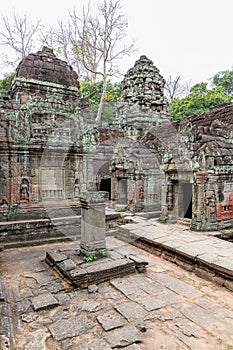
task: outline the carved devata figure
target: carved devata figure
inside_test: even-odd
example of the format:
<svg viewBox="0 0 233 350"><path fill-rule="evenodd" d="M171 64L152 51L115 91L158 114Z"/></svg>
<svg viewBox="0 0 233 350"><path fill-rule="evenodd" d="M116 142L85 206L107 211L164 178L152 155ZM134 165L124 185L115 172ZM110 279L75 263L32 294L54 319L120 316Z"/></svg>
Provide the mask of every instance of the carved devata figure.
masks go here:
<svg viewBox="0 0 233 350"><path fill-rule="evenodd" d="M27 201L28 203L29 199L29 181L27 179L23 179L21 183L20 190L20 200L23 201Z"/></svg>
<svg viewBox="0 0 233 350"><path fill-rule="evenodd" d="M79 181L80 180L76 179L74 185L74 197L78 197L80 193L80 186Z"/></svg>

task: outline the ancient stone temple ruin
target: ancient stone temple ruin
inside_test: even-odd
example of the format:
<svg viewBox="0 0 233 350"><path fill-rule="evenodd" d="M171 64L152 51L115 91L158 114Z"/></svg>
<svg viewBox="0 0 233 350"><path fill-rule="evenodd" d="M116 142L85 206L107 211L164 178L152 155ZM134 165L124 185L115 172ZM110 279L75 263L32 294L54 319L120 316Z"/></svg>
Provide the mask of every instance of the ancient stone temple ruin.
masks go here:
<svg viewBox="0 0 233 350"><path fill-rule="evenodd" d="M0 226L5 237L23 230L26 241L32 235L39 232L43 235L50 235L50 230L54 225L50 219L72 216L80 212L77 202L77 191L84 191L93 185L92 164L88 161L89 157L83 144L89 136L89 127L92 121L85 122L89 117L88 113L81 114L80 107L82 102L79 84L77 75L67 63L57 58L50 49L44 48L35 54L30 54L18 65L8 96L1 96L1 126L0 131L1 145L0 176L1 187L0 194L1 220L7 222L13 222L22 221L16 226ZM59 231L64 226L68 235L67 220L56 222ZM41 221L25 224L21 222L29 219ZM85 128L85 139L83 136Z"/></svg>
<svg viewBox="0 0 233 350"><path fill-rule="evenodd" d="M170 155L164 163L164 168L166 179L164 189L163 206L163 210L170 219L176 220L180 217L190 218L191 222L191 228L198 230L213 230L226 228L232 226L233 220L233 208L232 204L233 182L233 148L232 141L233 119L233 104L225 104L212 108L210 111L197 116L191 116L178 121L173 124L179 135L183 143L182 150L182 154Z"/></svg>
<svg viewBox="0 0 233 350"><path fill-rule="evenodd" d="M111 198L114 203L125 204L128 209L150 211L154 212L161 210L161 188L163 175L161 169L161 155L158 149L151 151L151 149L145 146L142 141L150 127L162 125L169 121L168 104L164 94L164 89L165 81L151 60L150 61L146 56L142 56L126 74L122 83L121 97L117 104L117 110L115 122L115 126L123 130L123 140L118 138L110 164L110 174L112 183L111 192Z"/></svg>
<svg viewBox="0 0 233 350"><path fill-rule="evenodd" d="M121 96L116 105L115 121L108 125L95 124L94 118L82 98L77 75L69 65L55 56L52 50L45 47L41 51L28 55L18 66L8 94L1 96L0 153L0 202L1 234L6 241L11 234L12 240L39 238L56 236L59 232L65 235L72 234L80 213L79 193L89 191L107 191L109 195L109 206L118 209L146 212L166 222L175 222L180 218L188 218L192 229L201 230L217 229L232 226L233 222L232 126L233 120L233 104L218 106L199 116L192 116L176 121L170 121L168 104L164 94L165 81L151 60L143 55L127 73L122 82Z"/></svg>

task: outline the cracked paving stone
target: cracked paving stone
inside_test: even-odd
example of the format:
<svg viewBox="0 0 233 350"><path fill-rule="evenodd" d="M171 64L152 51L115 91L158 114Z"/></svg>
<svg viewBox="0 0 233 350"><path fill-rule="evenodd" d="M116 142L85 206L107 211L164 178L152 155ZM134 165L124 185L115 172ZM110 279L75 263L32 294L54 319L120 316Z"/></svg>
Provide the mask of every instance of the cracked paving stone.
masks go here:
<svg viewBox="0 0 233 350"><path fill-rule="evenodd" d="M179 340L189 348L187 349L196 350L204 350L208 349L208 339L207 341L205 340L201 342L199 337L191 336L184 334L183 330L181 330L174 325L169 325L169 329L173 332L178 340Z"/></svg>
<svg viewBox="0 0 233 350"><path fill-rule="evenodd" d="M143 306L147 311L151 311L165 307L169 305L177 304L182 302L182 298L178 295L174 293L168 293L170 294L165 294L154 297L150 297L143 299L139 300L138 302L143 305Z"/></svg>
<svg viewBox="0 0 233 350"><path fill-rule="evenodd" d="M111 312L113 313L106 313L97 317L98 322L99 322L105 331L108 331L125 325L125 320L120 314L116 312Z"/></svg>
<svg viewBox="0 0 233 350"><path fill-rule="evenodd" d="M56 299L57 299L60 305L65 305L70 303L70 298L68 294L66 293L60 292L62 293L57 293L56 295Z"/></svg>
<svg viewBox="0 0 233 350"><path fill-rule="evenodd" d="M151 321L155 320L159 320L159 321L163 322L171 320L173 321L182 317L182 314L177 310L167 311L169 310L154 310L150 312L149 312L145 318L144 317L145 322L147 320L151 320Z"/></svg>
<svg viewBox="0 0 233 350"><path fill-rule="evenodd" d="M206 298L202 298L202 299L196 301L195 303L200 306L204 309L205 309L214 313L215 314L221 315L224 318L228 318L233 319L233 312L230 310L224 307L217 306L215 302L207 299Z"/></svg>
<svg viewBox="0 0 233 350"><path fill-rule="evenodd" d="M152 295L156 295L160 293L164 292L165 288L159 284L159 283L140 275L133 275L128 277L130 282L138 287L144 291L148 294Z"/></svg>
<svg viewBox="0 0 233 350"><path fill-rule="evenodd" d="M194 297L201 296L201 292L194 287L187 283L165 273L151 273L149 277L161 284L162 284L169 289L178 294L188 298L192 298Z"/></svg>
<svg viewBox="0 0 233 350"><path fill-rule="evenodd" d="M144 320L148 313L142 306L135 302L131 301L123 303L121 303L117 304L115 307L116 310L122 315L130 322L136 322Z"/></svg>
<svg viewBox="0 0 233 350"><path fill-rule="evenodd" d="M33 279L41 286L46 286L50 284L51 284L51 276L53 280L54 278L54 276L47 273L45 274L41 272L41 273L26 274L25 277ZM31 287L30 282L28 286L29 288Z"/></svg>
<svg viewBox="0 0 233 350"><path fill-rule="evenodd" d="M83 301L78 304L78 308L77 309L82 311L86 311L92 313L96 312L102 309L103 309L104 305L101 303L96 301L92 301L86 300L88 301Z"/></svg>
<svg viewBox="0 0 233 350"><path fill-rule="evenodd" d="M141 342L143 341L143 335L136 327L132 326L122 326L124 327L114 329L114 330L109 331L105 338L110 345L111 348L121 347L125 347L134 343Z"/></svg>
<svg viewBox="0 0 233 350"><path fill-rule="evenodd" d="M76 317L72 317L68 319L60 319L48 326L49 329L54 339L58 341L78 336L81 334L86 333L92 328L95 326L94 318L86 315L81 315Z"/></svg>
<svg viewBox="0 0 233 350"><path fill-rule="evenodd" d="M126 278L125 277L123 281L121 278L116 278L110 282L112 286L119 290L128 298L132 300L137 300L135 299L140 298L148 296L148 293L147 293L139 287L135 288L135 286L131 281Z"/></svg>
<svg viewBox="0 0 233 350"><path fill-rule="evenodd" d="M29 311L29 310L31 306L31 304L29 300L26 299L20 302L16 303L16 313L19 314L23 314Z"/></svg>
<svg viewBox="0 0 233 350"><path fill-rule="evenodd" d="M59 305L58 300L50 293L44 293L30 299L34 310L37 311L45 309L49 309L55 307Z"/></svg>
<svg viewBox="0 0 233 350"><path fill-rule="evenodd" d="M212 334L217 335L220 339L228 341L231 346L233 345L232 331L233 325L233 319L226 318L222 319L223 318L217 315L210 311L210 309L207 313L207 310L203 308L198 305L194 304L195 305L182 307L181 311L183 315L196 324L208 332Z"/></svg>

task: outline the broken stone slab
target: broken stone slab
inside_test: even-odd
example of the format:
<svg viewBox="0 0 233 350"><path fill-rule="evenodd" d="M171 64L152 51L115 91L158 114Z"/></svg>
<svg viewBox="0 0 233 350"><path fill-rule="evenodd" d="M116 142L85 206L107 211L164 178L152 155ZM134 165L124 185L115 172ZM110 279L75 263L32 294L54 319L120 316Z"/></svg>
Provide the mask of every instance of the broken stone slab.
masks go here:
<svg viewBox="0 0 233 350"><path fill-rule="evenodd" d="M95 326L94 318L89 316L90 315L81 315L76 317L72 317L68 319L60 319L52 324L48 326L49 329L54 339L58 341L78 336L81 334L90 332L88 331Z"/></svg>
<svg viewBox="0 0 233 350"><path fill-rule="evenodd" d="M138 302L143 305L143 306L147 311L151 311L159 309L163 307L180 303L182 303L182 298L178 295L174 293L166 293L168 294L163 294L155 297L151 297L151 296L147 298L139 300Z"/></svg>
<svg viewBox="0 0 233 350"><path fill-rule="evenodd" d="M21 301L16 303L15 310L17 314L22 314L26 313L30 310L31 304L31 302L27 299L25 299Z"/></svg>
<svg viewBox="0 0 233 350"><path fill-rule="evenodd" d="M98 316L97 319L105 331L107 331L124 326L125 324L125 320L119 313L115 312L110 312Z"/></svg>
<svg viewBox="0 0 233 350"><path fill-rule="evenodd" d="M136 327L129 325L131 326L125 326L109 331L105 338L108 343L109 343L111 348L121 347L125 347L132 344L143 341L143 335Z"/></svg>
<svg viewBox="0 0 233 350"><path fill-rule="evenodd" d="M127 278L123 281L121 278L117 278L110 281L111 285L117 289L121 292L129 299L134 301L138 299L139 298L144 298L148 296L148 293L147 293L138 286L135 289L135 284L133 284L131 280Z"/></svg>
<svg viewBox="0 0 233 350"><path fill-rule="evenodd" d="M33 307L34 311L37 311L45 309L49 309L55 307L59 305L58 300L50 293L44 293L30 299Z"/></svg>
<svg viewBox="0 0 233 350"><path fill-rule="evenodd" d="M132 255L128 255L130 256L126 256L135 263L135 266L138 271L138 272L142 273L146 271L146 266L148 265L148 261L147 263L146 261L142 259L137 256Z"/></svg>
<svg viewBox="0 0 233 350"><path fill-rule="evenodd" d="M142 306L135 302L131 301L128 302L120 303L115 306L115 309L129 321L127 322L143 322L144 318L146 317L148 313Z"/></svg>
<svg viewBox="0 0 233 350"><path fill-rule="evenodd" d="M225 317L224 319L211 311L207 310L198 305L194 304L191 306L187 306L182 307L181 312L185 317L194 323L208 332L217 336L222 340L228 341L229 345L233 345L232 334L233 320L229 318Z"/></svg>
<svg viewBox="0 0 233 350"><path fill-rule="evenodd" d="M61 271L66 273L67 272L75 269L78 266L72 261L74 260L67 258L69 259L63 260L63 261L56 264L56 267Z"/></svg>
<svg viewBox="0 0 233 350"><path fill-rule="evenodd" d="M52 251L50 252L46 252L46 256L45 260L48 264L52 266L56 264L57 263L59 263L67 259L67 256L64 254L60 252L56 251Z"/></svg>
<svg viewBox="0 0 233 350"><path fill-rule="evenodd" d="M89 313L93 313L98 311L102 309L103 309L104 305L101 303L97 301L83 300L85 301L81 301L78 305L78 310L83 311L85 311Z"/></svg>
<svg viewBox="0 0 233 350"><path fill-rule="evenodd" d="M189 284L165 273L150 273L150 278L163 285L167 288L178 294L188 298L191 298L201 296L201 292L196 288Z"/></svg>
<svg viewBox="0 0 233 350"><path fill-rule="evenodd" d="M25 274L25 277L35 280L40 286L40 287L49 285L51 283L51 279L52 273L50 277L49 274L46 274L42 272L37 272L39 273L33 273ZM35 283L31 282L30 284L30 282L26 285L30 288L36 288L38 287Z"/></svg>

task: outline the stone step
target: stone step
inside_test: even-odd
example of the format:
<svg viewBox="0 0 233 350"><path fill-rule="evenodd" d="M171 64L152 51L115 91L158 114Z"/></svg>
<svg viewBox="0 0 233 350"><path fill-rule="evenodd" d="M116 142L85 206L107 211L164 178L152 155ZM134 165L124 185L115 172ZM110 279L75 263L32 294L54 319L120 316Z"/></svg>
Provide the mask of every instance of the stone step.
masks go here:
<svg viewBox="0 0 233 350"><path fill-rule="evenodd" d="M73 251L69 254L59 251L51 251L46 253L46 261L50 267L56 271L71 284L77 287L85 288L90 285L96 284L129 274L137 272L141 273L145 272L148 262L145 261L137 257L129 255L128 257L115 259L107 257L91 261L93 262L84 263L80 252L72 256Z"/></svg>
<svg viewBox="0 0 233 350"><path fill-rule="evenodd" d="M152 211L148 212L141 212L137 213L137 217L138 216L150 219L151 218L159 218L161 215L161 211Z"/></svg>
<svg viewBox="0 0 233 350"><path fill-rule="evenodd" d="M80 239L80 235L71 235L67 236L63 236L51 237L39 239L23 241L17 241L5 243L1 246L2 248L2 250L13 248L25 247L30 246L36 246L53 243L57 243L62 242L79 240Z"/></svg>
<svg viewBox="0 0 233 350"><path fill-rule="evenodd" d="M189 227L191 226L191 222L192 220L188 218L180 218L177 220L177 224L180 225Z"/></svg>

